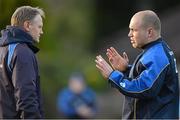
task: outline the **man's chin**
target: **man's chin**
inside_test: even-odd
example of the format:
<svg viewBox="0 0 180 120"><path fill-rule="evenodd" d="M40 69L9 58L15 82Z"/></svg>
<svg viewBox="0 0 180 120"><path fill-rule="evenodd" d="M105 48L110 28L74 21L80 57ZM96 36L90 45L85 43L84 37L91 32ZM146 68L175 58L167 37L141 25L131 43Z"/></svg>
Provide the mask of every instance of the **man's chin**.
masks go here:
<svg viewBox="0 0 180 120"><path fill-rule="evenodd" d="M34 41L35 43L39 43L39 39L35 39Z"/></svg>
<svg viewBox="0 0 180 120"><path fill-rule="evenodd" d="M133 48L137 48L137 45L133 44L132 45Z"/></svg>

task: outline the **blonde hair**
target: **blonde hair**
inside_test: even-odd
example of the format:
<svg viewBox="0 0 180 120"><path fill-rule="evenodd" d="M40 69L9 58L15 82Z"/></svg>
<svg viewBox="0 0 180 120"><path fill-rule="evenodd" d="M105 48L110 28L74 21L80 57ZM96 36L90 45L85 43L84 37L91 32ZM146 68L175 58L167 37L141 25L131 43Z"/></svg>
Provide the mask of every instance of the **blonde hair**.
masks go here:
<svg viewBox="0 0 180 120"><path fill-rule="evenodd" d="M14 26L23 26L24 22L28 20L31 21L33 20L36 15L42 15L40 16L45 17L44 11L41 9L37 7L26 6L22 6L18 8L17 8L15 12L13 14L11 18L11 25Z"/></svg>

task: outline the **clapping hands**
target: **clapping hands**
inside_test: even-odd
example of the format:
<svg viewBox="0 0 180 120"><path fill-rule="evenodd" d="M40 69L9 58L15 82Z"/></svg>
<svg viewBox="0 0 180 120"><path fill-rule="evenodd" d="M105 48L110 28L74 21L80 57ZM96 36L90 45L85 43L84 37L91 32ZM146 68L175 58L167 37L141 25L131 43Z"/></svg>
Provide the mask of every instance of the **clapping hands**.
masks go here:
<svg viewBox="0 0 180 120"><path fill-rule="evenodd" d="M126 70L128 66L129 60L127 54L124 52L122 57L119 53L118 55L118 53L113 47L109 47L111 48L107 49L107 53L106 54L108 57L109 61L112 66L114 70L118 70L121 71L121 72Z"/></svg>
<svg viewBox="0 0 180 120"><path fill-rule="evenodd" d="M96 56L96 61L95 59L96 65L96 66L103 76L104 78L108 78L111 73L113 70L117 70L121 71L121 72L126 70L128 66L129 60L127 54L124 52L122 57L119 53L118 55L118 53L113 47L109 47L111 48L107 49L107 53L106 54L109 60L109 63L105 61L103 57L100 55Z"/></svg>

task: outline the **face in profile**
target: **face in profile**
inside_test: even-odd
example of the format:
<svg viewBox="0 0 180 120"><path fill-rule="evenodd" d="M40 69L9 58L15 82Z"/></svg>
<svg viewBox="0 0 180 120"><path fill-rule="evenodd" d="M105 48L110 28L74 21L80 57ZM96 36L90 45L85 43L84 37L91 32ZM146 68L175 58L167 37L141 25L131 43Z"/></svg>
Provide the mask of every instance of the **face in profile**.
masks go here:
<svg viewBox="0 0 180 120"><path fill-rule="evenodd" d="M31 21L30 20L28 33L32 36L33 40L35 40L35 42L39 43L40 39L39 41L41 34L43 34L43 30L42 29L43 25L43 21L41 16L40 15L36 15L34 19Z"/></svg>
<svg viewBox="0 0 180 120"><path fill-rule="evenodd" d="M143 26L142 28L142 21L141 16L133 16L130 22L129 27L129 32L128 37L130 38L132 46L135 48L142 48L148 41L148 33L147 28L146 30Z"/></svg>

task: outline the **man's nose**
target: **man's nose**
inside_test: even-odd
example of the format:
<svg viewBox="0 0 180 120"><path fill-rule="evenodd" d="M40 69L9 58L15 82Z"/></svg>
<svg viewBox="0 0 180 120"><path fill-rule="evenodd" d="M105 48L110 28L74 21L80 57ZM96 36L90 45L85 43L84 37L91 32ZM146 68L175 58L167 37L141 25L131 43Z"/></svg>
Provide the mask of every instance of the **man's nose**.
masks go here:
<svg viewBox="0 0 180 120"><path fill-rule="evenodd" d="M41 30L40 34L43 34L43 30Z"/></svg>
<svg viewBox="0 0 180 120"><path fill-rule="evenodd" d="M129 37L133 36L131 35L131 31L129 31L128 36Z"/></svg>

